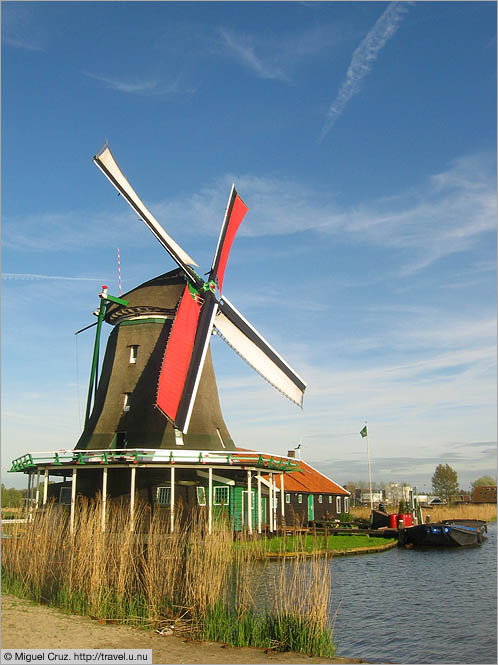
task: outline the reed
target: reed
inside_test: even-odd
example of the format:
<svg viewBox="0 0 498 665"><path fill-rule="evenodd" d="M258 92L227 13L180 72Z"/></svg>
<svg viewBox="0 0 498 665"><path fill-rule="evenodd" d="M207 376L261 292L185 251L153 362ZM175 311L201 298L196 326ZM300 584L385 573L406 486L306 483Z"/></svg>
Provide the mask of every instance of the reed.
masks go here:
<svg viewBox="0 0 498 665"><path fill-rule="evenodd" d="M429 514L431 521L435 522L448 519L472 519L488 521L496 521L497 517L497 508L496 504L459 504L461 505L437 506L422 509L424 518Z"/></svg>
<svg viewBox="0 0 498 665"><path fill-rule="evenodd" d="M98 496L95 500L78 499L74 532L70 532L66 507L49 504L35 513L33 521L11 532L12 537L4 539L2 550L2 584L5 591L90 617L147 627L161 628L173 622L176 631L200 638L227 642L236 646L255 646L297 651L320 656L332 656L335 650L327 617L327 594L323 591L330 588L330 565L313 559L278 563L278 580L271 605L261 605L255 593L255 569L265 547L260 540L247 536L234 543L232 532L223 520L215 520L211 535L207 532L205 516L201 513L180 517L184 526L170 533L169 511L155 510L153 514L146 505L136 505L134 524L130 523L128 506L118 503L108 505L106 533L101 530L102 502Z"/></svg>
<svg viewBox="0 0 498 665"><path fill-rule="evenodd" d="M424 518L429 514L431 521L435 522L447 519L478 519L486 521L496 521L497 517L497 508L496 504L476 504L471 503L467 504L455 504L426 507L422 507ZM351 507L350 513L356 518L361 518L368 519L370 515L370 508L365 506ZM387 512L397 512L397 507L386 507Z"/></svg>

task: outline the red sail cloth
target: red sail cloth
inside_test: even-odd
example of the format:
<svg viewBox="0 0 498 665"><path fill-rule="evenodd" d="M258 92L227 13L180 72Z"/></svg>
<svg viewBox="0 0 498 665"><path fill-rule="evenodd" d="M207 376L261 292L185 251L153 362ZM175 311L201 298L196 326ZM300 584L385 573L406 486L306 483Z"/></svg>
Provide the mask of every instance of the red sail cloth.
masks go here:
<svg viewBox="0 0 498 665"><path fill-rule="evenodd" d="M248 208L237 194L234 201L222 247L216 275L220 292L221 293L225 270L233 241L239 227L244 217L248 210Z"/></svg>
<svg viewBox="0 0 498 665"><path fill-rule="evenodd" d="M174 422L184 387L193 349L201 306L193 298L186 285L170 334L165 352L158 384L157 405L170 420Z"/></svg>

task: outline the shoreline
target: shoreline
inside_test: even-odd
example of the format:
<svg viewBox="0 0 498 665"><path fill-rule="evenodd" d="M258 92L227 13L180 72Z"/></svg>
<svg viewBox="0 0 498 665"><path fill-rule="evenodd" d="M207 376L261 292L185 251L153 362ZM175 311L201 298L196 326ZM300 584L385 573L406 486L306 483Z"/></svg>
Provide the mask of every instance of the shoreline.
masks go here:
<svg viewBox="0 0 498 665"><path fill-rule="evenodd" d="M86 616L67 614L56 608L40 605L35 602L2 593L2 607L1 620L2 630L1 645L3 649L152 649L152 662L159 664L189 663L194 664L256 664L277 663L298 664L303 663L316 664L320 663L339 664L369 662L360 659L337 657L330 659L310 656L294 652L276 652L260 648L244 647L231 647L220 643L195 641L173 635L163 636L150 629L142 629L124 625L103 623Z"/></svg>
<svg viewBox="0 0 498 665"><path fill-rule="evenodd" d="M398 541L395 542L371 547L366 547L332 550L318 550L309 552L305 551L295 552L282 552L266 553L264 557L273 559L286 558L320 556L331 557L364 554L368 554L386 551L398 546Z"/></svg>

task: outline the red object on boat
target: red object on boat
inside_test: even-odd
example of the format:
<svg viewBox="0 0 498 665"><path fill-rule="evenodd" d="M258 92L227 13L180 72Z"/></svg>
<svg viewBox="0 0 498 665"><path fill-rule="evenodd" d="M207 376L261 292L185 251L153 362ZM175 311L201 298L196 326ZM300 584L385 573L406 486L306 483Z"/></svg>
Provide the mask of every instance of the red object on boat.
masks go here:
<svg viewBox="0 0 498 665"><path fill-rule="evenodd" d="M397 514L390 514L389 517L389 524L390 528L397 528L398 516Z"/></svg>
<svg viewBox="0 0 498 665"><path fill-rule="evenodd" d="M414 525L413 524L413 517L411 513L407 513L402 516L404 521L404 525L405 527Z"/></svg>

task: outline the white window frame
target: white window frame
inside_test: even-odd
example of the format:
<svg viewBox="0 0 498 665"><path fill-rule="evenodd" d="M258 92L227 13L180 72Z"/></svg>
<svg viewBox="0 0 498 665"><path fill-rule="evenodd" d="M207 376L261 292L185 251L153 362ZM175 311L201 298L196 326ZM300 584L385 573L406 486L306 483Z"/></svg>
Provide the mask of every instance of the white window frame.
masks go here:
<svg viewBox="0 0 498 665"><path fill-rule="evenodd" d="M285 496L285 502L286 504L290 504L291 500L291 498L290 493L286 493Z"/></svg>
<svg viewBox="0 0 498 665"><path fill-rule="evenodd" d="M344 512L349 513L349 508L350 498L348 497L344 497Z"/></svg>
<svg viewBox="0 0 498 665"><path fill-rule="evenodd" d="M138 350L138 346L140 345L130 345L130 350L129 363L132 364L136 364L137 360Z"/></svg>
<svg viewBox="0 0 498 665"><path fill-rule="evenodd" d="M336 510L337 514L340 514L341 512L341 498L340 496L336 496Z"/></svg>
<svg viewBox="0 0 498 665"><path fill-rule="evenodd" d="M127 413L130 409L131 393L126 393L122 394L124 395L123 400L123 411Z"/></svg>
<svg viewBox="0 0 498 665"><path fill-rule="evenodd" d="M229 485L220 485L213 487L213 505L223 505L228 506L230 499ZM226 501L220 497L220 493L226 495ZM223 492L220 491L223 490Z"/></svg>
<svg viewBox="0 0 498 665"><path fill-rule="evenodd" d="M332 504L333 502L333 498L331 494L330 496L329 494L328 499L329 504Z"/></svg>
<svg viewBox="0 0 498 665"><path fill-rule="evenodd" d="M323 500L323 495L320 494L318 497L318 503L322 504Z"/></svg>
<svg viewBox="0 0 498 665"><path fill-rule="evenodd" d="M171 505L171 486L158 486L156 492L156 500L159 505L166 506Z"/></svg>
<svg viewBox="0 0 498 665"><path fill-rule="evenodd" d="M301 504L302 504L302 494L298 494L298 503Z"/></svg>
<svg viewBox="0 0 498 665"><path fill-rule="evenodd" d="M184 444L183 435L182 431L176 428L174 429L175 439L175 444L178 446L183 446Z"/></svg>
<svg viewBox="0 0 498 665"><path fill-rule="evenodd" d="M207 504L207 499L206 488L203 486L197 486L196 489L197 502L199 506L206 506Z"/></svg>

